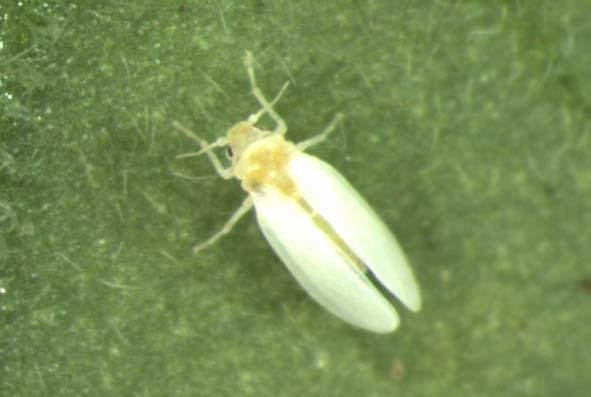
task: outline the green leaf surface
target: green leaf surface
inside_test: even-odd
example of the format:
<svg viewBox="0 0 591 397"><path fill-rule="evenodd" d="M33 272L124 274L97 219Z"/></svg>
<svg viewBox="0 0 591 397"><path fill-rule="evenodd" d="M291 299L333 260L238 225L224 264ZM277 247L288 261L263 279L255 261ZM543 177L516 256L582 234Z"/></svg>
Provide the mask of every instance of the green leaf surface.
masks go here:
<svg viewBox="0 0 591 397"><path fill-rule="evenodd" d="M10 2L0 6L0 396L84 396L586 396L591 389L589 335L591 311L591 3L585 0L541 1L208 1L172 2ZM269 98L288 80L292 83L275 109L288 121L290 140L301 141L321 131L338 111L347 116L329 142L310 151L339 168L392 227L416 272L424 298L423 310L415 315L399 307L403 323L395 334L380 336L353 329L315 304L294 281L261 236L253 216L247 216L224 240L195 257L190 248L219 229L245 196L237 182L219 180L206 158L176 159L178 154L196 151L195 145L171 126L174 119L211 141L259 108L250 93L243 59L246 49L254 52L258 82Z"/></svg>

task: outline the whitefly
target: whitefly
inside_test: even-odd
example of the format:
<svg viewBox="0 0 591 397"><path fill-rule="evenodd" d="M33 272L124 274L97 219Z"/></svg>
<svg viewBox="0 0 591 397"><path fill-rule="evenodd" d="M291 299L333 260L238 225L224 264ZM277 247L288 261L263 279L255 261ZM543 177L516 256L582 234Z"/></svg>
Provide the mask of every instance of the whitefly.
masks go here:
<svg viewBox="0 0 591 397"><path fill-rule="evenodd" d="M399 245L389 229L370 206L334 167L304 151L328 138L342 117L339 113L322 133L296 144L285 139L287 125L273 108L287 87L287 82L272 101L268 101L257 86L251 52L246 53L246 66L253 94L262 106L260 110L232 127L225 136L209 143L175 121L175 127L197 142L201 148L200 152L178 156L185 157L206 154L217 172L224 179L237 178L248 195L240 207L217 233L193 248L196 253L211 245L228 232L254 206L258 222L264 236L291 273L312 298L334 315L357 327L379 333L387 333L396 329L399 323L399 316L391 304L368 279L367 272L371 273L378 282L413 312L421 308L421 298L417 282ZM276 124L275 129L270 131L257 127L257 123L263 114L268 114ZM232 163L226 168L213 150L225 146Z"/></svg>

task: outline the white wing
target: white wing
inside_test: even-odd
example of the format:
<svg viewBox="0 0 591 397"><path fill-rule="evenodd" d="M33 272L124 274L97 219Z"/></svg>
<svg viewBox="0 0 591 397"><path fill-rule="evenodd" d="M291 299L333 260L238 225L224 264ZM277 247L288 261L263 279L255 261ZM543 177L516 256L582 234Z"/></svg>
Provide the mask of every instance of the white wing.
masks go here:
<svg viewBox="0 0 591 397"><path fill-rule="evenodd" d="M325 162L304 153L298 153L289 164L289 172L304 198L312 208L328 221L338 234L384 286L411 310L418 311L421 306L421 299L417 283L400 247L387 227L367 203L336 169Z"/></svg>
<svg viewBox="0 0 591 397"><path fill-rule="evenodd" d="M313 221L309 214L293 200L269 187L252 195L254 202L258 221L263 233L278 255L301 285L314 299L332 313L343 320L361 328L380 333L392 332L399 324L398 314L355 265Z"/></svg>

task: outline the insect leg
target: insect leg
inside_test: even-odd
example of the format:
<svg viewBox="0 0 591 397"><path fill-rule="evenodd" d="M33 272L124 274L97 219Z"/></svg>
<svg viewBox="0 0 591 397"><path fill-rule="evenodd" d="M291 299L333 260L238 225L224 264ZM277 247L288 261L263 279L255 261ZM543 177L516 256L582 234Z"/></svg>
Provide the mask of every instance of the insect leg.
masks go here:
<svg viewBox="0 0 591 397"><path fill-rule="evenodd" d="M244 199L241 205L233 214L218 232L217 232L205 241L194 246L193 249L193 253L197 253L207 247L213 244L222 237L226 234L230 232L238 221L252 208L253 202L250 196L249 196Z"/></svg>
<svg viewBox="0 0 591 397"><path fill-rule="evenodd" d="M296 146L302 150L306 150L306 149L324 141L334 130L337 124L342 120L343 116L341 113L337 113L333 119L327 127L320 133L297 144Z"/></svg>
<svg viewBox="0 0 591 397"><path fill-rule="evenodd" d="M174 120L173 125L176 129L182 132L190 138L196 141L200 144L201 148L200 152L179 155L177 158L183 158L197 156L205 153L214 167L217 173L224 179L231 179L233 176L233 171L232 167L225 168L213 150L213 149L227 145L227 139L224 137L219 138L211 144L198 136L193 132Z"/></svg>

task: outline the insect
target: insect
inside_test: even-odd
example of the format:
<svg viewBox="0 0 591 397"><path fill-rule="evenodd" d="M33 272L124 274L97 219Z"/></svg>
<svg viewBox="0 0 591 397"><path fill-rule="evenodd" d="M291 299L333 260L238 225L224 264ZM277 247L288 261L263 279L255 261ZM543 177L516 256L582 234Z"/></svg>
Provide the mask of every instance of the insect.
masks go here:
<svg viewBox="0 0 591 397"><path fill-rule="evenodd" d="M367 271L413 312L421 308L421 298L417 283L401 249L388 228L367 203L335 168L304 151L326 139L342 118L339 113L322 133L296 144L285 139L287 125L273 107L288 86L288 81L272 101L267 100L256 83L252 54L247 52L245 60L252 93L263 108L233 126L225 136L209 143L175 121L174 126L200 145L201 151L178 156L185 157L206 154L217 172L224 179L237 178L248 195L242 204L219 231L193 249L196 253L211 245L228 232L254 205L258 222L264 236L291 273L312 298L334 315L357 327L378 333L394 332L399 323L399 316L392 306L368 279ZM277 124L272 132L255 125L265 113ZM214 150L225 146L232 164L225 168Z"/></svg>

